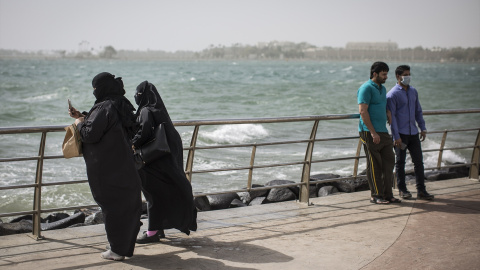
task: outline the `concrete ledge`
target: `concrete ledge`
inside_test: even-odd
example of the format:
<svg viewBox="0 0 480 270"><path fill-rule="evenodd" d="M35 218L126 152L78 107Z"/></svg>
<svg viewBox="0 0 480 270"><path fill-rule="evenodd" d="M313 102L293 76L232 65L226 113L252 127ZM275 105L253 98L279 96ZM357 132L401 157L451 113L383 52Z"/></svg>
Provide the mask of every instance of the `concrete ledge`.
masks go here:
<svg viewBox="0 0 480 270"><path fill-rule="evenodd" d="M98 225L43 232L45 240L36 241L25 234L4 236L0 237L0 268L5 269L225 269L427 269L474 269L480 265L480 181L467 179L456 179L427 183L428 191L437 196L433 202L409 200L400 204L374 205L369 202L369 191L336 195L312 199L313 206L292 202L287 202L198 213L199 230L188 236L173 230L166 230L167 238L156 244L137 245L134 256L122 262L107 261L100 258L100 253L104 251L107 243L103 225Z"/></svg>

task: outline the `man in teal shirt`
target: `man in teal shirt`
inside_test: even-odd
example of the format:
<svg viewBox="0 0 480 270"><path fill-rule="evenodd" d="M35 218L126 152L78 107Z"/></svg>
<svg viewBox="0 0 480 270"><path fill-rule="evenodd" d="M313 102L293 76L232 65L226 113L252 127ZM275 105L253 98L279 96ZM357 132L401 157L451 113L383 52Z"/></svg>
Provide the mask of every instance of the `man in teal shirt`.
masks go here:
<svg viewBox="0 0 480 270"><path fill-rule="evenodd" d="M357 91L357 99L359 106L360 119L359 124L359 129L360 137L363 143L367 162L367 178L371 192L371 197L370 202L378 204L398 203L402 201L393 197L392 186L393 169L395 162L395 156L393 150L393 143L386 126L387 120L387 108L386 89L383 85L388 77L389 66L383 62L375 62L371 67L370 76L370 80L364 83Z"/></svg>

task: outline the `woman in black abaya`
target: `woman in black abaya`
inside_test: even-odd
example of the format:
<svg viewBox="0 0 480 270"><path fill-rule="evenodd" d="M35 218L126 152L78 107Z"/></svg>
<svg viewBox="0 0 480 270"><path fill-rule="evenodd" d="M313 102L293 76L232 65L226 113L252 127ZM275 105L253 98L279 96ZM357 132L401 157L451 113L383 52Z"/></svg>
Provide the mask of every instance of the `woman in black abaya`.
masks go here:
<svg viewBox="0 0 480 270"><path fill-rule="evenodd" d="M85 116L74 108L69 111L70 115L76 119L75 123L81 135L83 155L86 165L88 180L93 197L102 210L104 218L105 228L110 247L107 251L102 253L102 258L113 260L123 260L125 256L129 257L133 256L135 241L140 228L141 202L141 183L134 162L130 139L134 133L136 124L133 105L124 96L125 92L121 78L115 78L111 73L103 72L94 77L92 84L96 100L94 105Z"/></svg>
<svg viewBox="0 0 480 270"><path fill-rule="evenodd" d="M144 232L137 240L137 243L141 243L158 242L160 237L165 237L163 230L173 228L175 228L189 235L191 231L195 231L197 227L196 220L196 209L193 202L193 197L191 184L186 177L183 167L183 149L181 137L174 127L166 108L157 90L154 85L144 80L136 89L135 100L138 106L137 113L137 119L138 129L132 141L134 148L138 148L153 138L155 126L164 123L167 139L172 154L145 165L143 168L138 171L142 181L142 190L147 201L148 210L148 231Z"/></svg>

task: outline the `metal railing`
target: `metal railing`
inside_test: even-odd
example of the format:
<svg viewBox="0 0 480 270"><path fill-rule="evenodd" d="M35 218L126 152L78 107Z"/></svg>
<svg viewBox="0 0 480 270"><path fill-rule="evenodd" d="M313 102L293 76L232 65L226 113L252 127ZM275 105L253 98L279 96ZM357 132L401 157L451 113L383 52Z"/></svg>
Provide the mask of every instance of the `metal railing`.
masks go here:
<svg viewBox="0 0 480 270"><path fill-rule="evenodd" d="M320 121L332 120L358 119L360 114L342 114L340 115L329 115L273 118L238 119L218 120L173 121L175 126L183 126L194 127L189 147L184 148L184 151L188 151L185 171L189 181L192 181L194 174L213 172L248 170L247 183L247 189L241 189L197 194L193 196L200 196L238 192L272 189L272 188L300 186L299 202L309 204L309 185L325 182L331 182L358 178L359 159L364 158L361 154L362 143L357 136L326 138L317 139L316 136ZM205 146L197 146L200 126L248 124L283 123L285 122L313 122L309 139L305 140L297 140L244 144ZM43 160L56 159L64 159L63 155L45 156L46 137L48 133L57 132L64 132L64 126L43 126L39 127L18 127L0 128L0 135L10 134L37 133L41 134L38 156L26 157L0 158L0 162L37 161L35 183L33 184L10 186L0 186L0 190L9 190L25 188L34 188L33 209L28 211L5 213L0 213L0 217L19 216L33 214L33 226L32 237L36 239L42 239L41 232L41 213L58 212L91 207L95 207L98 205L83 205L59 208L42 209L41 201L42 187L86 183L88 180L52 182L54 183L42 183L43 169ZM437 166L424 169L427 170L437 170L465 166L470 166L469 178L479 179L480 139L480 127L464 129L455 129L440 131L429 131L429 134L443 133L439 149L426 149L422 152L439 151ZM195 151L205 149L252 147L249 166L193 171ZM300 181L290 184L256 188L252 188L253 169L287 166L303 165ZM260 165L255 165L255 160L257 148L274 145L298 144L299 143L306 143L305 155L303 160L295 162L275 163ZM315 143L340 140L358 140L355 156L313 160L312 156ZM340 177L340 178L311 181L310 174L312 164L316 163L340 161L353 160L353 173L351 177ZM471 163L456 165L442 165L442 157L445 150L473 149ZM447 133L477 131L477 136L474 144L460 147L445 147ZM433 115L480 113L480 109L464 109L462 110L446 110L424 111L424 116Z"/></svg>

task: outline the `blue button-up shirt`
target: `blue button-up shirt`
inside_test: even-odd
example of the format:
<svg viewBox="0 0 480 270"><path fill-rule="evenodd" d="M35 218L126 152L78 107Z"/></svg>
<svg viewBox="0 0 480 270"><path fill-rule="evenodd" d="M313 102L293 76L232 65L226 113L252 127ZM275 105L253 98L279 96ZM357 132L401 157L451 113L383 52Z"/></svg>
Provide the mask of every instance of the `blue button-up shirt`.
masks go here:
<svg viewBox="0 0 480 270"><path fill-rule="evenodd" d="M418 134L417 123L422 131L426 130L425 122L423 118L422 109L418 97L418 92L414 87L410 86L405 90L397 83L387 94L387 109L391 111L392 118L391 121L391 128L393 139L396 140L400 138L399 134L412 135Z"/></svg>

